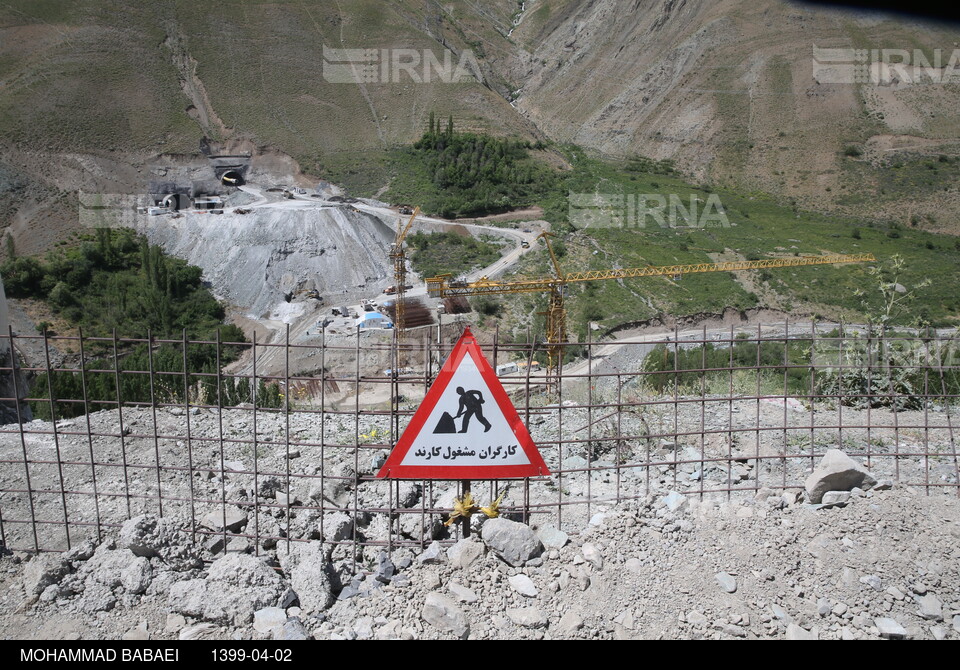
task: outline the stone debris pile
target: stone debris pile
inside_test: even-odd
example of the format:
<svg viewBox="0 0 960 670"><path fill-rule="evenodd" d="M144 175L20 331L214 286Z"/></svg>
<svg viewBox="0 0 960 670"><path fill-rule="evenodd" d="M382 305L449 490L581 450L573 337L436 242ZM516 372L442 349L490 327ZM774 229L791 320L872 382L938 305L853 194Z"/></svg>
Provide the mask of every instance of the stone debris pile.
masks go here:
<svg viewBox="0 0 960 670"><path fill-rule="evenodd" d="M753 639L960 639L960 499L925 495L908 487L878 482L860 464L839 452L826 454L807 480L805 494L762 489L753 496L709 501L674 491L595 510L589 522L576 529L503 518L477 521L479 532L457 542L383 551L359 548L355 556L322 541L276 543L269 549L246 544L211 547L210 538L191 536L186 520L143 515L127 521L111 539L83 542L64 554L8 555L2 559L7 635L131 639L533 639L730 638ZM829 493L846 493L844 504L827 503ZM343 526L329 529L342 536Z"/></svg>

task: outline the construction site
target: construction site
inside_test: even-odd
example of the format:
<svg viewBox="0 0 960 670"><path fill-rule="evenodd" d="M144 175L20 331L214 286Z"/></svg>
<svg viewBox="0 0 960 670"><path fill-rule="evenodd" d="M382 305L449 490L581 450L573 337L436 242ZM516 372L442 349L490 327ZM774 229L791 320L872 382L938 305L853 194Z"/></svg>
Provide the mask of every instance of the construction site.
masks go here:
<svg viewBox="0 0 960 670"><path fill-rule="evenodd" d="M524 230L477 227L502 238L507 248L495 265L455 276L419 277L410 270L405 241L415 225L441 230L454 224L372 202L335 200L291 189L276 191L247 183L227 195L216 224L197 208L143 216L145 234L196 263L253 328L251 342L15 335L7 325L4 350L43 352L30 366L7 357L10 389L4 403L14 422L0 428L0 530L6 551L39 556L13 570L45 627L31 632L14 622L19 635L92 634L63 616L73 612L96 614L106 635L140 639L224 637L320 638L733 636L852 637L890 636L864 613L819 624L803 604L825 599L816 587L784 598L779 575L714 568L760 600L711 625L697 606L677 625L648 608L614 610L579 605L580 593L606 592L611 566L623 562L638 575L663 570L651 547L633 558L614 529L627 522L667 552L714 517L745 528L786 513L813 523L896 496L924 496L943 507L946 535L958 533L957 348L953 329L887 332L841 323L716 321L696 327L643 329L593 341L570 342L563 303L569 284L664 277L677 282L686 274L872 262L872 255L833 255L585 272L567 271L553 252L546 222L527 223ZM502 343L496 329L480 341L483 350L549 469L549 474L515 481L378 480L376 476L473 315L466 297L529 292L548 295L546 338ZM181 372L123 370L117 353L140 343L181 352ZM811 470L829 453L839 453L859 474L848 490L810 493ZM488 537L496 520L534 530L529 556L517 558ZM81 381L77 396L28 397L26 379L61 375ZM533 279L504 276L514 261L533 248L548 252L553 273ZM237 360L214 372L189 367L192 349L209 346ZM456 602L473 603L480 593L500 615L470 628ZM403 606L386 619L364 612L387 611L383 599L424 590L424 608ZM127 375L149 377L149 398L132 402L120 393ZM946 637L948 629L912 624L893 636ZM113 378L114 398L87 395L102 377ZM221 564L241 577L232 587L214 574ZM554 598L565 604L556 621L541 608ZM104 575L131 561L117 583ZM256 576L262 565L274 565L279 572ZM549 572L554 560L574 563ZM942 585L957 588L954 571ZM102 352L85 364L83 351Z"/></svg>
<svg viewBox="0 0 960 670"><path fill-rule="evenodd" d="M775 0L428 3L240 3L229 12L195 3L46 3L12 0L0 27L0 275L0 638L57 643L21 647L21 661L107 660L120 647L144 660L192 660L181 641L206 640L215 660L310 660L290 643L309 640L776 639L803 640L960 640L960 217L959 32L933 9L915 17Z"/></svg>

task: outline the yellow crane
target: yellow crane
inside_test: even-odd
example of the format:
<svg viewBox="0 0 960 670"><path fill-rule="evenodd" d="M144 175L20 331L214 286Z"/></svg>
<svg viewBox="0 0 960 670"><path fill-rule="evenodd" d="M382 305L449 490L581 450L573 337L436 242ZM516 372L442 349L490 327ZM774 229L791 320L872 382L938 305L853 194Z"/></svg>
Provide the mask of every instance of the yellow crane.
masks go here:
<svg viewBox="0 0 960 670"><path fill-rule="evenodd" d="M405 329L404 310L404 302L406 286L406 257L403 243L420 211L419 205L413 211L406 225L402 225L402 219L398 219L396 237L390 251L390 257L393 262L395 278L395 304L394 327L401 331Z"/></svg>
<svg viewBox="0 0 960 670"><path fill-rule="evenodd" d="M541 233L549 251L555 274L551 277L505 281L492 280L485 276L471 282L456 280L449 273L426 279L430 297L489 295L512 293L545 292L549 294L549 303L546 313L546 337L548 345L548 369L552 370L558 365L561 349L560 343L566 341L566 311L564 307L564 288L567 284L600 280L666 276L676 279L685 274L712 272L728 272L757 269L868 262L876 260L872 254L805 256L759 260L642 267L625 269L593 270L563 273L549 242L550 233Z"/></svg>

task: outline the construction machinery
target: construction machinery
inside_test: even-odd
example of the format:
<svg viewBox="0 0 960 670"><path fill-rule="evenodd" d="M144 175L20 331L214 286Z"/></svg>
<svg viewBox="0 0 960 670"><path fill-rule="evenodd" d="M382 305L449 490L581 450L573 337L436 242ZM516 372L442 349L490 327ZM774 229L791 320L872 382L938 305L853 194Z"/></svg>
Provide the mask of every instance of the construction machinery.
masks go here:
<svg viewBox="0 0 960 670"><path fill-rule="evenodd" d="M504 281L492 280L485 276L471 282L454 279L449 273L426 279L429 296L443 298L458 296L491 295L513 293L546 292L550 296L546 315L546 334L548 361L548 371L552 371L558 366L562 350L561 343L566 342L566 311L563 304L565 287L569 284L601 280L665 276L677 280L685 274L713 272L732 272L746 270L833 264L869 262L876 260L872 254L805 256L759 260L644 267L625 269L592 270L575 272L562 272L549 240L550 233L543 232L537 238L543 238L549 252L555 275L550 277Z"/></svg>
<svg viewBox="0 0 960 670"><path fill-rule="evenodd" d="M390 257L393 262L395 278L395 296L394 327L401 332L405 329L405 304L405 291L408 286L406 282L406 255L403 243L420 211L419 205L413 210L409 219L405 225L402 224L402 219L398 219L396 237L390 251Z"/></svg>

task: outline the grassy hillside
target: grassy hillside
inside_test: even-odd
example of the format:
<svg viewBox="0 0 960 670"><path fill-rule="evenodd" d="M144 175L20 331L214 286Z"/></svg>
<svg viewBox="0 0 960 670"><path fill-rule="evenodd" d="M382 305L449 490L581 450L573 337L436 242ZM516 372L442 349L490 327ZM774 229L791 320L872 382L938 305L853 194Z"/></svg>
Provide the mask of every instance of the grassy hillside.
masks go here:
<svg viewBox="0 0 960 670"><path fill-rule="evenodd" d="M956 277L960 275L960 244L955 237L930 233L917 228L850 217L829 216L780 203L764 193L697 187L673 173L669 164L638 160L617 164L588 158L581 149L567 148L563 151L574 170L557 174L557 186L540 201L549 219L563 232L560 265L570 271L828 254L872 253L887 267L896 254L905 260L899 283L911 288L927 283L897 322L903 324L918 320L936 325L955 325L960 317L960 298L956 294ZM570 331L584 336L587 321L597 321L607 328L664 314L721 313L727 306L739 309L763 306L836 318L861 319L880 310L883 299L865 265L817 266L734 273L690 274L677 281L667 278L591 282L569 286ZM569 205L569 193L621 195L627 198L641 194L674 196L689 209L691 196L698 199L701 219L709 198L719 202L730 226L708 220L703 227L664 228L648 217L642 227L636 218L625 226L576 228ZM517 325L540 324L535 313L544 309L545 297L527 295L506 299ZM553 274L545 250L528 256L517 274L529 277Z"/></svg>

